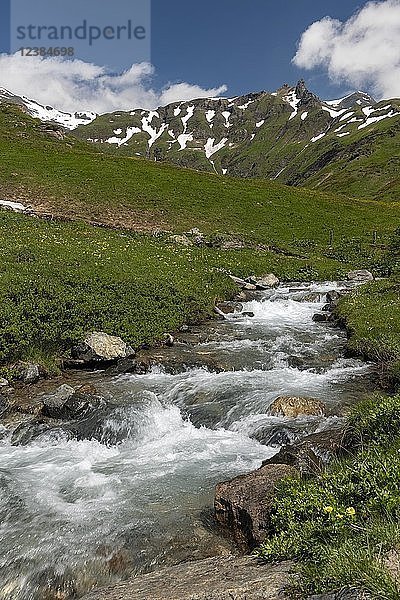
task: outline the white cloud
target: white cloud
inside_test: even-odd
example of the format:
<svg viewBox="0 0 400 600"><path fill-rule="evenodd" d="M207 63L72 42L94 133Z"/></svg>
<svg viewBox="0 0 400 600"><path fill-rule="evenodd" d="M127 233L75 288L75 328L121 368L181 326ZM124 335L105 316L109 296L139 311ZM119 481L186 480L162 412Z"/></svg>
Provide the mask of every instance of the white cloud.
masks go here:
<svg viewBox="0 0 400 600"><path fill-rule="evenodd" d="M345 23L328 17L314 23L303 33L293 62L299 67L309 69L320 67L326 68L331 79L336 82L349 84L355 87L369 87L379 97L389 97L400 96L400 0L370 1Z"/></svg>
<svg viewBox="0 0 400 600"><path fill-rule="evenodd" d="M154 73L154 67L148 63L135 64L121 74L112 74L104 67L84 62L76 59L71 61L54 58L24 57L19 54L9 55L2 54L0 58L0 86L18 95L24 95L43 104L52 106L60 110L69 111L89 110L100 113L137 108L152 109L171 102L188 100L201 97L216 96L226 91L226 85L213 89L206 89L187 83L171 84L159 92L151 88L151 80Z"/></svg>

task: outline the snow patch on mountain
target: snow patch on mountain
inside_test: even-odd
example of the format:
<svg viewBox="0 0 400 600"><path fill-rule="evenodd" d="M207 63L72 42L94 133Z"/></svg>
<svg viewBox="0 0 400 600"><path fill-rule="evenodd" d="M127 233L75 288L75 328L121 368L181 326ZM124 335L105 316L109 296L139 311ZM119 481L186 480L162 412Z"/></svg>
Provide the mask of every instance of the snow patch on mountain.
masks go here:
<svg viewBox="0 0 400 600"><path fill-rule="evenodd" d="M228 140L228 138L222 138L222 139L219 143L214 145L215 139L213 138L208 138L208 139L204 147L206 156L209 159L217 152L223 148Z"/></svg>
<svg viewBox="0 0 400 600"><path fill-rule="evenodd" d="M326 132L325 132L323 133L322 133L316 136L311 139L311 142L314 143L319 140L323 138L324 136L325 138Z"/></svg>
<svg viewBox="0 0 400 600"><path fill-rule="evenodd" d="M192 134L180 134L177 139L178 142L180 146L180 150L182 150L186 149L188 141L193 141L193 139L194 139Z"/></svg>
<svg viewBox="0 0 400 600"><path fill-rule="evenodd" d="M301 101L301 99L296 96L296 92L294 91L289 94L283 97L283 100L287 102L292 107L293 111L289 118L289 120L293 119L298 113L298 106Z"/></svg>

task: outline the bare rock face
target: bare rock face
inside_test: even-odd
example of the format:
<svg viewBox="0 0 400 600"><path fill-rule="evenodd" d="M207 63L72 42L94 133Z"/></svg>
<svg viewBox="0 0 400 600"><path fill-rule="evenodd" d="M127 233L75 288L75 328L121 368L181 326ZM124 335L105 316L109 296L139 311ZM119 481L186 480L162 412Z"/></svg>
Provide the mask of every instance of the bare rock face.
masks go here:
<svg viewBox="0 0 400 600"><path fill-rule="evenodd" d="M217 485L214 504L216 520L222 525L230 529L239 548L244 551L251 550L265 540L270 529L270 512L274 496L276 484L285 477L297 475L297 470L291 466L278 464L279 465L266 465L257 470Z"/></svg>
<svg viewBox="0 0 400 600"><path fill-rule="evenodd" d="M71 353L73 358L85 363L100 362L109 362L127 358L134 355L134 351L120 338L115 336L111 336L103 332L93 332L88 334L82 343L72 349Z"/></svg>
<svg viewBox="0 0 400 600"><path fill-rule="evenodd" d="M373 274L367 270L354 270L356 271L352 271L347 274L347 280L355 282L364 283L375 280L374 279Z"/></svg>
<svg viewBox="0 0 400 600"><path fill-rule="evenodd" d="M157 572L138 576L131 580L106 588L94 591L85 596L82 600L284 600L286 596L284 590L287 585L293 565L288 562L272 565L259 565L253 557L230 557L214 558L180 564L172 567L165 568Z"/></svg>
<svg viewBox="0 0 400 600"><path fill-rule="evenodd" d="M281 396L272 402L269 408L269 413L273 416L281 416L295 418L301 415L318 416L325 414L325 406L323 402L317 399L305 397L299 397Z"/></svg>

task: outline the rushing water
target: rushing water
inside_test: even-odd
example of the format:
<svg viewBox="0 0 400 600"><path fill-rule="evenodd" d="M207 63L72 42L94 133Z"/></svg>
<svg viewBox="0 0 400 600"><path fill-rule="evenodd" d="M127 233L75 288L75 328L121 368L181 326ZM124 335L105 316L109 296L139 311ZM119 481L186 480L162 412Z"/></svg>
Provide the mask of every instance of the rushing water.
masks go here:
<svg viewBox="0 0 400 600"><path fill-rule="evenodd" d="M353 403L372 386L369 366L356 360L343 358L346 334L327 325L314 323L311 316L324 305L324 292L336 288L335 284L313 284L301 292L283 288L260 295L259 300L244 304L244 311L253 312L254 318L234 315L208 329L208 342L194 348L198 355L215 359L227 369L221 372L210 372L205 368L190 369L174 375L165 373L160 367L143 376L126 375L112 378L97 373L93 378L97 389L111 400L116 407L104 418L100 440L76 440L59 429L44 433L26 445L11 445L9 432L4 431L0 447L0 598L13 600L66 599L82 595L92 587L187 558L195 558L229 551L228 543L213 530L211 517L214 485L219 481L258 468L263 460L278 451L280 444L333 426L345 406ZM268 416L268 406L279 395L314 396L324 401L328 408L328 416L290 419ZM320 302L304 302L310 292L320 292Z"/></svg>

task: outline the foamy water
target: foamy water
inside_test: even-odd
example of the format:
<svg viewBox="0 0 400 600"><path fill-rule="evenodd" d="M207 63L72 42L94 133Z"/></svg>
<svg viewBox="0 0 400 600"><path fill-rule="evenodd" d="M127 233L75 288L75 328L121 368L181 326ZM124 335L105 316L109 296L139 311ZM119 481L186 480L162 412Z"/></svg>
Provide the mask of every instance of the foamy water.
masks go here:
<svg viewBox="0 0 400 600"><path fill-rule="evenodd" d="M200 346L202 352L224 359L232 370L217 373L200 367L171 376L158 367L144 376L125 375L112 379L99 376L96 387L111 398L116 407L103 421L100 439L78 441L60 429L42 434L25 446L12 446L8 435L1 440L0 535L2 551L0 557L0 598L16 600L80 596L92 587L193 556L195 545L200 556L212 552L219 544L217 535L203 521L212 508L214 486L219 481L254 469L280 449L272 440L283 433L290 440L337 425L339 406L353 402L371 386L368 379L369 367L361 362L342 358L345 334L328 326L314 323L311 316L325 303L301 302L302 295L311 291L323 293L336 288L336 284L311 285L303 292L280 288L244 305L244 311L254 312L254 319L234 314L217 326L215 338ZM313 396L327 402L328 416L291 419L269 416L269 404L279 395ZM275 445L269 446L260 443L263 437Z"/></svg>

